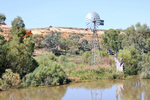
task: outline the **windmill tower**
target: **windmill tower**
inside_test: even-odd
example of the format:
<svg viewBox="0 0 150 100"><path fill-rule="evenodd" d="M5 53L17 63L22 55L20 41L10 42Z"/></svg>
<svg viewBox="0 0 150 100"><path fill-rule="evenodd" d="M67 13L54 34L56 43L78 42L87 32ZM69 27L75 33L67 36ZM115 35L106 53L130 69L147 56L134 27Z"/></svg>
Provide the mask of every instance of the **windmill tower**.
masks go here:
<svg viewBox="0 0 150 100"><path fill-rule="evenodd" d="M92 31L93 31L92 42L92 52L91 56L90 65L95 65L96 64L99 57L97 57L96 52L96 51L100 51L100 48L98 36L96 29L97 29L99 25L104 25L104 20L100 20L100 19L99 15L95 12L90 12L92 13L88 13L86 17L86 25L88 28L89 29Z"/></svg>

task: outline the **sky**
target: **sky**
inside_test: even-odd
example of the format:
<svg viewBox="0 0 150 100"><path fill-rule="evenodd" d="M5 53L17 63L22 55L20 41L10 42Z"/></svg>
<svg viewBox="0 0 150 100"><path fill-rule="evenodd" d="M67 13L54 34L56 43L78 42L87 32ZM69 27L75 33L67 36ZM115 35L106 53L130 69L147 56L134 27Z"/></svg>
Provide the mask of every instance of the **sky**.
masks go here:
<svg viewBox="0 0 150 100"><path fill-rule="evenodd" d="M0 0L0 13L3 13L6 17L6 21L4 22L8 25L11 25L11 23L17 16L21 16L25 24L26 28L30 29L33 28L43 28L51 26L58 27L68 27L83 28L87 28L86 24L85 23L85 18L87 14L94 11L98 13L101 19L104 20L104 26L99 26L98 29L111 29L109 28L118 29L125 29L139 22L142 24L147 24L149 27L150 23L150 0Z"/></svg>

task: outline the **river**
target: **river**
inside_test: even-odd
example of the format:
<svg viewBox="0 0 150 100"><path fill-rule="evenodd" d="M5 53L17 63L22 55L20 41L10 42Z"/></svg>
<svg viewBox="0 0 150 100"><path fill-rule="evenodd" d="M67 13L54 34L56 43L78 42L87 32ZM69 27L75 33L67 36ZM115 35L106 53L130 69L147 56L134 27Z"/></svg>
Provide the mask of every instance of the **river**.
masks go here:
<svg viewBox="0 0 150 100"><path fill-rule="evenodd" d="M20 89L13 89L5 91L0 91L0 100L150 100L150 80L146 79L130 79L126 80L101 80L88 82L76 83L71 83L66 85L50 87L36 87Z"/></svg>

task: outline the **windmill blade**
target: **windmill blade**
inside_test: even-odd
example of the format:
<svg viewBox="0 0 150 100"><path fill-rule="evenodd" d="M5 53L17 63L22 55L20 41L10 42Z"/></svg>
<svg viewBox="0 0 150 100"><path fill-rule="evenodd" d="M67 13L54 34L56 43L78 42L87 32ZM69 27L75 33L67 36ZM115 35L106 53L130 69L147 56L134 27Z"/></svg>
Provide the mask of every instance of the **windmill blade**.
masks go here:
<svg viewBox="0 0 150 100"><path fill-rule="evenodd" d="M92 13L88 13L86 17L86 24L88 28L93 29L95 27L96 29L100 24L100 19L99 15L95 12L90 12ZM94 25L95 25L96 26L94 26Z"/></svg>

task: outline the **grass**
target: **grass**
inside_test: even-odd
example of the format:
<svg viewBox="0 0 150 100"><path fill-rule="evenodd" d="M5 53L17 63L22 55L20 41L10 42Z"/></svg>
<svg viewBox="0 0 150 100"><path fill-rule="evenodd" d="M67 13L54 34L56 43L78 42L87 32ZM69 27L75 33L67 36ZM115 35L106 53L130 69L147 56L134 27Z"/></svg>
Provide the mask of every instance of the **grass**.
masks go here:
<svg viewBox="0 0 150 100"><path fill-rule="evenodd" d="M91 80L104 79L120 79L124 78L124 74L122 73L117 73L115 70L115 68L110 68L98 67L92 68L94 67L85 68L87 67L82 68L84 67L79 68L75 67L73 68L65 69L65 71L68 77L72 79L76 80L76 78L77 78L83 81L87 80Z"/></svg>
<svg viewBox="0 0 150 100"><path fill-rule="evenodd" d="M82 56L78 55L74 55L70 56L64 56L69 60L65 61L65 60L60 63L58 55L56 58L58 59L57 61L64 66L63 68L69 79L77 81L93 80L104 79L120 79L124 78L124 74L122 73L120 73L116 72L115 63L113 60L114 60L112 56L108 57L104 57L101 59L102 63L100 63L96 66L90 66L87 64L83 63L83 61ZM41 56L45 56L46 54L47 53L43 53L37 56L35 56L35 59L37 59L41 57Z"/></svg>

